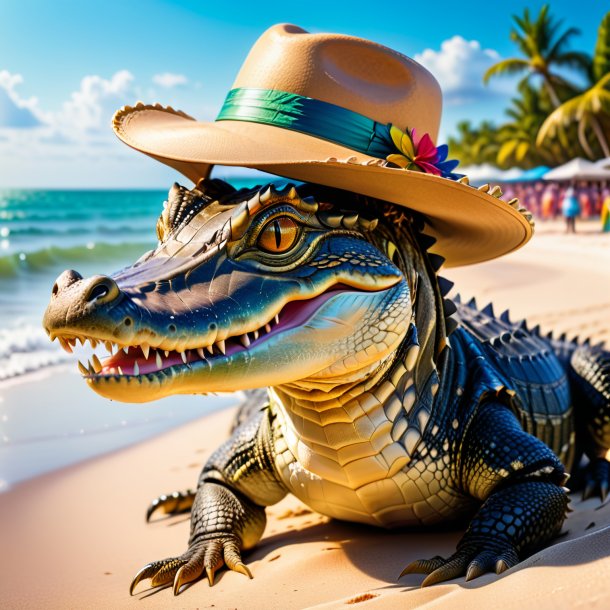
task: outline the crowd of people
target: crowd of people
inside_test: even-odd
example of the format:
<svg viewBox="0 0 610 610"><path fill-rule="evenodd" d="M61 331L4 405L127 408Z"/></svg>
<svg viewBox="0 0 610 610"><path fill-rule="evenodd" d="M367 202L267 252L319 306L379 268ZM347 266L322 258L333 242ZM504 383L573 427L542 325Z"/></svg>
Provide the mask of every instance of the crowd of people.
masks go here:
<svg viewBox="0 0 610 610"><path fill-rule="evenodd" d="M580 181L572 183L536 181L536 182L507 183L503 185L504 196L507 200L514 197L518 198L521 204L534 214L537 218L542 220L563 217L566 221L566 231L575 233L575 218L600 218L602 231L610 232L610 184L603 182L594 182Z"/></svg>

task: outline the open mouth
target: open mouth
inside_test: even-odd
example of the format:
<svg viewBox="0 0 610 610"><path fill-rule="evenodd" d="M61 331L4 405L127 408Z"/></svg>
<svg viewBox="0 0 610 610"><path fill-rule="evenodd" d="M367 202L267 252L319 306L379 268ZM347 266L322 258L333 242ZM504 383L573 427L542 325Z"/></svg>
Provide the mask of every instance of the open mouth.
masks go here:
<svg viewBox="0 0 610 610"><path fill-rule="evenodd" d="M304 324L330 299L340 293L360 291L344 286L336 285L312 299L289 302L276 314L258 329L223 339L207 345L182 350L164 349L163 343L155 347L145 344L122 345L110 340L59 331L50 334L51 340L57 339L63 348L70 353L78 341L83 345L88 341L94 350L103 344L110 354L100 359L95 352L86 365L78 361L78 368L84 378L93 383L114 380L160 381L163 377L172 377L180 373L203 366L211 366L216 360L229 359L242 352L254 349L274 336Z"/></svg>

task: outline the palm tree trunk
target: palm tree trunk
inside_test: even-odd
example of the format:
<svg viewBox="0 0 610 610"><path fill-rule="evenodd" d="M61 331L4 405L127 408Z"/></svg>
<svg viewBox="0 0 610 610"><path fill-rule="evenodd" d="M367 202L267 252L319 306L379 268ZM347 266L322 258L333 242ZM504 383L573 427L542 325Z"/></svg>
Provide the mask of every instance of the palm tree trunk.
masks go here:
<svg viewBox="0 0 610 610"><path fill-rule="evenodd" d="M552 84L549 75L543 74L544 81L548 92L551 99L551 102L556 109L562 104L560 100L555 89Z"/></svg>
<svg viewBox="0 0 610 610"><path fill-rule="evenodd" d="M600 145L603 151L604 157L610 157L610 147L602 129L597 118L593 115L591 115L591 124Z"/></svg>
<svg viewBox="0 0 610 610"><path fill-rule="evenodd" d="M582 147L586 154L590 159L594 159L594 154L586 138L585 130L587 122L587 118L591 118L586 115L581 118L578 124L578 139Z"/></svg>

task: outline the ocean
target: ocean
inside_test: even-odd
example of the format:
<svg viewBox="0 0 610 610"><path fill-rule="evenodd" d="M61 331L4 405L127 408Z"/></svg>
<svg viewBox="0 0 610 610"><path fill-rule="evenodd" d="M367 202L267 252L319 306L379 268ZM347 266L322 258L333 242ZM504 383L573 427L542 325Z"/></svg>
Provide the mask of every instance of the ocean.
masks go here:
<svg viewBox="0 0 610 610"><path fill-rule="evenodd" d="M58 371L84 386L76 371L76 355L67 354L56 343L51 343L40 324L55 280L64 269L75 269L85 277L99 273L108 274L132 263L156 244L155 224L168 192L159 190L104 191L98 190L0 190L0 491L19 481L64 465L135 442L235 401L235 397L175 397L147 405L130 405L122 409L88 390L86 405L78 404L68 396L53 396L41 403L55 402L53 410L48 404L34 405L31 393L41 381ZM237 187L252 185L254 180L241 179L230 181ZM24 401L24 384L31 398Z"/></svg>

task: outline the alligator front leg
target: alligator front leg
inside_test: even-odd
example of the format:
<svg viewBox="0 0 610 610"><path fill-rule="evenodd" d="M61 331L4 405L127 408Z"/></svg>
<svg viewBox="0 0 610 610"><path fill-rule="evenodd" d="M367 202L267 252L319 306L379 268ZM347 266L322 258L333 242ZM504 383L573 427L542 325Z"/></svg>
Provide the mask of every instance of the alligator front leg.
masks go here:
<svg viewBox="0 0 610 610"><path fill-rule="evenodd" d="M412 573L428 574L421 586L425 586L462 576L469 580L488 572L501 573L546 544L558 534L565 519L568 502L566 492L561 485L565 479L563 467L551 450L539 440L523 431L514 415L503 405L488 404L483 406L465 437L460 449L460 466L463 491L484 502L457 546L456 552L448 558L437 557L413 562L404 569L401 575Z"/></svg>
<svg viewBox="0 0 610 610"><path fill-rule="evenodd" d="M418 560L406 567L401 574L416 573L429 574L422 583L422 587L465 575L467 581L489 572L500 573L513 566L557 535L565 518L567 503L567 497L564 491L555 484L536 481L528 481L500 490L488 498L471 522L465 534L458 544L456 552L448 558L437 557L427 560Z"/></svg>
<svg viewBox="0 0 610 610"><path fill-rule="evenodd" d="M224 565L230 569L252 577L241 556L242 551L252 548L262 536L266 522L264 506L278 502L287 492L276 476L270 451L272 444L270 440L271 428L268 410L264 409L253 419L236 429L232 437L213 454L202 471L191 512L191 530L187 551L178 556L152 562L143 567L136 575L131 585L130 592L143 580L150 578L152 587L162 587L173 582L173 594L178 594L182 586L198 579L205 572L211 587L214 583L215 572Z"/></svg>
<svg viewBox="0 0 610 610"><path fill-rule="evenodd" d="M132 582L130 589L131 595L140 581L150 578L152 587L160 587L173 582L174 594L178 594L181 587L197 579L205 572L211 587L214 583L215 572L224 565L252 578L251 574L241 557L241 551L253 547L262 535L266 523L265 510L234 491L216 482L208 482L199 487L192 510L191 533L187 551L179 556L153 562L143 567L137 574Z"/></svg>

